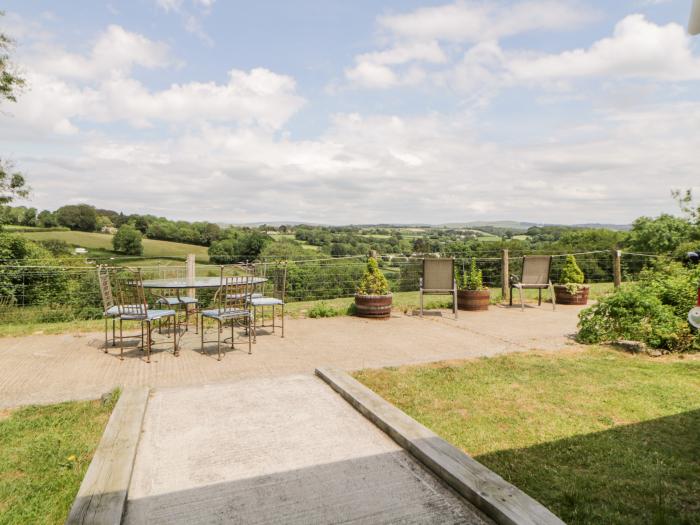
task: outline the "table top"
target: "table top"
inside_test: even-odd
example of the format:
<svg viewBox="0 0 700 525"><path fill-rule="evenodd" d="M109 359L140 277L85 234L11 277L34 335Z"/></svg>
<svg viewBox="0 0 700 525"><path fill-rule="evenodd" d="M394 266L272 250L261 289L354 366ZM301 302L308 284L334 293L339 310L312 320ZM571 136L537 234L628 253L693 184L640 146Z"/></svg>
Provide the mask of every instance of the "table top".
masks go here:
<svg viewBox="0 0 700 525"><path fill-rule="evenodd" d="M219 288L221 281L220 277L198 277L189 283L186 279L159 279L143 280L143 288L164 289L188 289L192 288L196 289L205 288ZM268 279L261 277L251 277L250 282L254 285L264 283ZM233 278L240 280L241 284L243 283L243 277Z"/></svg>

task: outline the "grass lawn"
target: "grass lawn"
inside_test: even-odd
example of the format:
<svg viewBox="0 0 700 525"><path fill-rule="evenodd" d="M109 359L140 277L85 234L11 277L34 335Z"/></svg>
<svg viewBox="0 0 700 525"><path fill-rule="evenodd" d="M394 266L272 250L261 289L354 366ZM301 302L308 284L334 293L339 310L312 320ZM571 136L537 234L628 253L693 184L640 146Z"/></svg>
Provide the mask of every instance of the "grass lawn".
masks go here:
<svg viewBox="0 0 700 525"><path fill-rule="evenodd" d="M531 353L395 369L367 370L356 373L357 378L389 401L550 508L566 522L574 524L700 524L700 360L698 356L655 358L632 355L606 348L592 347L564 353Z"/></svg>
<svg viewBox="0 0 700 525"><path fill-rule="evenodd" d="M0 411L0 524L38 523L57 524L64 522L117 399L114 394L109 402L103 403L99 401L73 402L47 406L32 406L11 411Z"/></svg>
<svg viewBox="0 0 700 525"><path fill-rule="evenodd" d="M21 234L32 240L47 240L51 239L62 240L74 246L82 247L89 250L102 251L111 253L112 247L112 235L92 232L66 231L50 231L46 232L22 232ZM144 257L154 258L163 257L185 257L191 253L195 254L198 261L205 262L209 261L207 247L159 240L143 239Z"/></svg>

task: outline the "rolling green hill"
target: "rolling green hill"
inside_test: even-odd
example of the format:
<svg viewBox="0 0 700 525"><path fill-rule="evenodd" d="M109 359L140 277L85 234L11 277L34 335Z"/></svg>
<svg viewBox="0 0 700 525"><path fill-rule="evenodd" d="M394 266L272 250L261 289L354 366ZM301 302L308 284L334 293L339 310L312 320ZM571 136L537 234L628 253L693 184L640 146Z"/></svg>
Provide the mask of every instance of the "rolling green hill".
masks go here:
<svg viewBox="0 0 700 525"><path fill-rule="evenodd" d="M71 231L41 231L39 232L20 232L19 234L33 240L61 240L73 246L85 248L89 251L112 252L112 235L100 233ZM189 253L194 253L198 262L209 262L207 247L166 241L143 239L144 257L152 258L165 257L178 257L185 258Z"/></svg>

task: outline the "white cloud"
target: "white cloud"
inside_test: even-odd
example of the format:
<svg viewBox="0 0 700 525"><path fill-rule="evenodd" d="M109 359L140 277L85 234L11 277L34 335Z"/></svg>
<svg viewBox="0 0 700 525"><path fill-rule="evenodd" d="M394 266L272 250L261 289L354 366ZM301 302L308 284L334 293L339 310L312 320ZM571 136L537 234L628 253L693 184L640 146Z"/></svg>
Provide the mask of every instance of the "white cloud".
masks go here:
<svg viewBox="0 0 700 525"><path fill-rule="evenodd" d="M516 78L524 80L542 80L550 78L581 77L609 77L616 78L639 77L660 80L674 81L700 79L700 58L693 57L690 39L680 25L673 23L662 26L657 25L645 19L643 15L635 14L626 17L616 25L612 37L599 40L587 49L579 49L558 54L535 57L511 57L507 67Z"/></svg>
<svg viewBox="0 0 700 525"><path fill-rule="evenodd" d="M486 142L478 136L479 124L462 115L429 115L409 118L389 115L335 114L329 129L315 140L294 140L259 127L234 129L206 124L163 140L118 140L97 135L80 141L56 156L17 155L16 159L37 189L35 206L51 206L87 196L99 206L138 211L149 210L173 217L235 222L296 219L324 222L442 222L494 217L550 222L627 222L639 214L671 209L673 204L668 197L669 185L681 187L697 185L694 161L700 142L695 131L700 125L700 103L689 103L599 114L590 118L599 131L581 138L564 124L550 144L536 139L518 144ZM247 196L232 203L228 192L213 190L230 187Z"/></svg>
<svg viewBox="0 0 700 525"><path fill-rule="evenodd" d="M116 75L89 86L80 87L53 76L30 71L26 78L31 88L10 110L13 119L15 135L25 128L30 136L38 131L62 134L75 134L82 122L104 123L123 121L137 127L146 127L159 123L197 124L203 122L220 122L232 125L257 126L278 129L305 104L304 99L295 93L295 79L261 68L257 68L247 72L233 69L229 73L228 83L198 82L175 84L164 90L152 91L133 78Z"/></svg>
<svg viewBox="0 0 700 525"><path fill-rule="evenodd" d="M385 89L398 86L418 83L426 79L444 77L444 72L432 75L422 69L417 75L416 67L401 71L396 67L411 63L446 64L451 60L441 46L442 42L458 47L466 43L475 43L479 46L485 42L493 43L502 38L534 30L562 30L580 26L591 20L594 13L572 1L538 0L527 0L512 4L458 1L454 3L435 7L420 8L407 13L379 16L378 23L393 44L384 50L356 55L354 66L345 70L345 78L357 87Z"/></svg>
<svg viewBox="0 0 700 525"><path fill-rule="evenodd" d="M133 67L162 68L178 64L165 44L128 31L119 26L109 26L97 39L91 51L84 55L68 52L55 45L48 49L43 42L28 53L23 61L28 88L18 102L7 108L13 118L13 135L51 133L66 135L75 134L84 123L104 123L124 121L138 127L151 126L159 122L185 124L197 124L208 121L226 123L230 125L252 125L278 129L305 104L305 100L296 93L296 82L292 77L277 74L264 68L255 68L249 71L231 69L226 83L191 81L152 91L131 75Z"/></svg>
<svg viewBox="0 0 700 525"><path fill-rule="evenodd" d="M462 0L454 3L440 6L420 8L407 13L381 16L379 20L379 25L398 38L425 40L442 40L456 42L476 42L501 38L535 30L568 30L578 27L592 19L594 14L591 10L573 2L558 0L530 0L512 4L506 4L502 2L479 2Z"/></svg>
<svg viewBox="0 0 700 525"><path fill-rule="evenodd" d="M41 44L34 50L33 55L27 58L32 68L46 74L62 78L74 78L86 80L102 78L106 75L118 74L120 75L129 74L134 65L149 68L162 68L173 64L169 49L165 43L153 41L139 34L128 31L117 25L111 25L99 37L88 56L67 52L53 45Z"/></svg>
<svg viewBox="0 0 700 525"><path fill-rule="evenodd" d="M435 64L446 63L447 57L437 42L431 41L429 42L417 42L395 46L386 50L362 54L355 57L356 64L351 68L346 69L345 74L346 78L358 85L371 88L386 88L393 87L399 84L410 84L419 82L424 78L417 68L410 68L402 74L397 74L389 66L401 65L410 62L422 62Z"/></svg>
<svg viewBox="0 0 700 525"><path fill-rule="evenodd" d="M216 0L191 0L192 7L194 12L185 4L184 0L155 0L157 6L161 9L168 13L172 12L178 15L182 19L185 30L201 39L205 43L210 46L213 46L214 42L212 38L208 35L203 26L203 18L209 14Z"/></svg>

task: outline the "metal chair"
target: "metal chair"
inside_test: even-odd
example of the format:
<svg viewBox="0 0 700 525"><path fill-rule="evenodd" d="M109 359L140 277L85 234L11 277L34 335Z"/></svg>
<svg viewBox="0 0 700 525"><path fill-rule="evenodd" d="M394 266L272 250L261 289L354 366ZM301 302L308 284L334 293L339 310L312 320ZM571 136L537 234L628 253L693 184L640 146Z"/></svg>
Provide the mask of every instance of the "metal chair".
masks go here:
<svg viewBox="0 0 700 525"><path fill-rule="evenodd" d="M163 288L160 293L156 303L180 311L184 308L185 316L185 331L188 331L190 312L194 310L195 318L195 333L197 333L198 322L196 317L198 309L198 301L196 297L192 297L185 295L181 295L182 290L178 288ZM184 268L174 267L159 267L159 279L186 281L186 272Z"/></svg>
<svg viewBox="0 0 700 525"><path fill-rule="evenodd" d="M146 300L142 277L140 269L122 269L115 273L115 280L117 295L116 304L119 312L120 340L120 359L123 359L124 347L123 321L140 321L142 333L142 349L145 348L148 363L150 363L150 355L154 344L152 331L154 327L152 323L165 318L173 318L173 352L175 356L179 355L177 343L179 324L176 311L172 309L149 309ZM144 324L146 328L146 337L145 346L143 341L144 333Z"/></svg>
<svg viewBox="0 0 700 525"><path fill-rule="evenodd" d="M454 259L450 258L425 258L423 261L423 273L419 283L420 289L420 316L423 317L424 303L423 298L424 294L448 295L453 295L453 311L456 319L457 317L457 287L454 266Z"/></svg>
<svg viewBox="0 0 700 525"><path fill-rule="evenodd" d="M265 296L264 293L258 297L253 295L251 301L253 308L254 323L257 318L257 308L261 308L262 326L264 328L264 306L272 306L272 332L275 333L275 310L277 306L281 306L281 337L284 338L284 314L285 300L286 278L287 268L286 263L282 263L274 268L271 272L271 280L267 281L264 285L268 282L272 284L271 296Z"/></svg>
<svg viewBox="0 0 700 525"><path fill-rule="evenodd" d="M105 322L105 347L104 352L107 353L109 344L108 333L108 320L112 318L112 346L116 346L116 320L119 316L119 310L114 300L111 283L110 269L104 265L97 266L97 273L100 289L103 305L103 315Z"/></svg>
<svg viewBox="0 0 700 525"><path fill-rule="evenodd" d="M201 351L204 355L204 344L211 341L205 341L204 319L211 319L217 322L217 350L218 360L221 361L221 333L226 322L231 322L231 348L235 350L235 323L242 320L247 331L248 339L248 353L252 354L252 342L251 335L255 337L255 325L253 321L253 314L249 307L250 295L252 291L253 278L249 275L239 276L225 276L225 267L222 265L220 286L214 298L216 308L203 310L200 317L201 343Z"/></svg>
<svg viewBox="0 0 700 525"><path fill-rule="evenodd" d="M557 309L553 285L550 279L552 256L546 255L532 255L523 257L523 264L520 278L513 275L510 278L510 307L513 303L513 288L518 288L521 305L521 310L524 312L523 289L538 289L538 307L542 303L542 289L549 289L552 300L553 310Z"/></svg>

